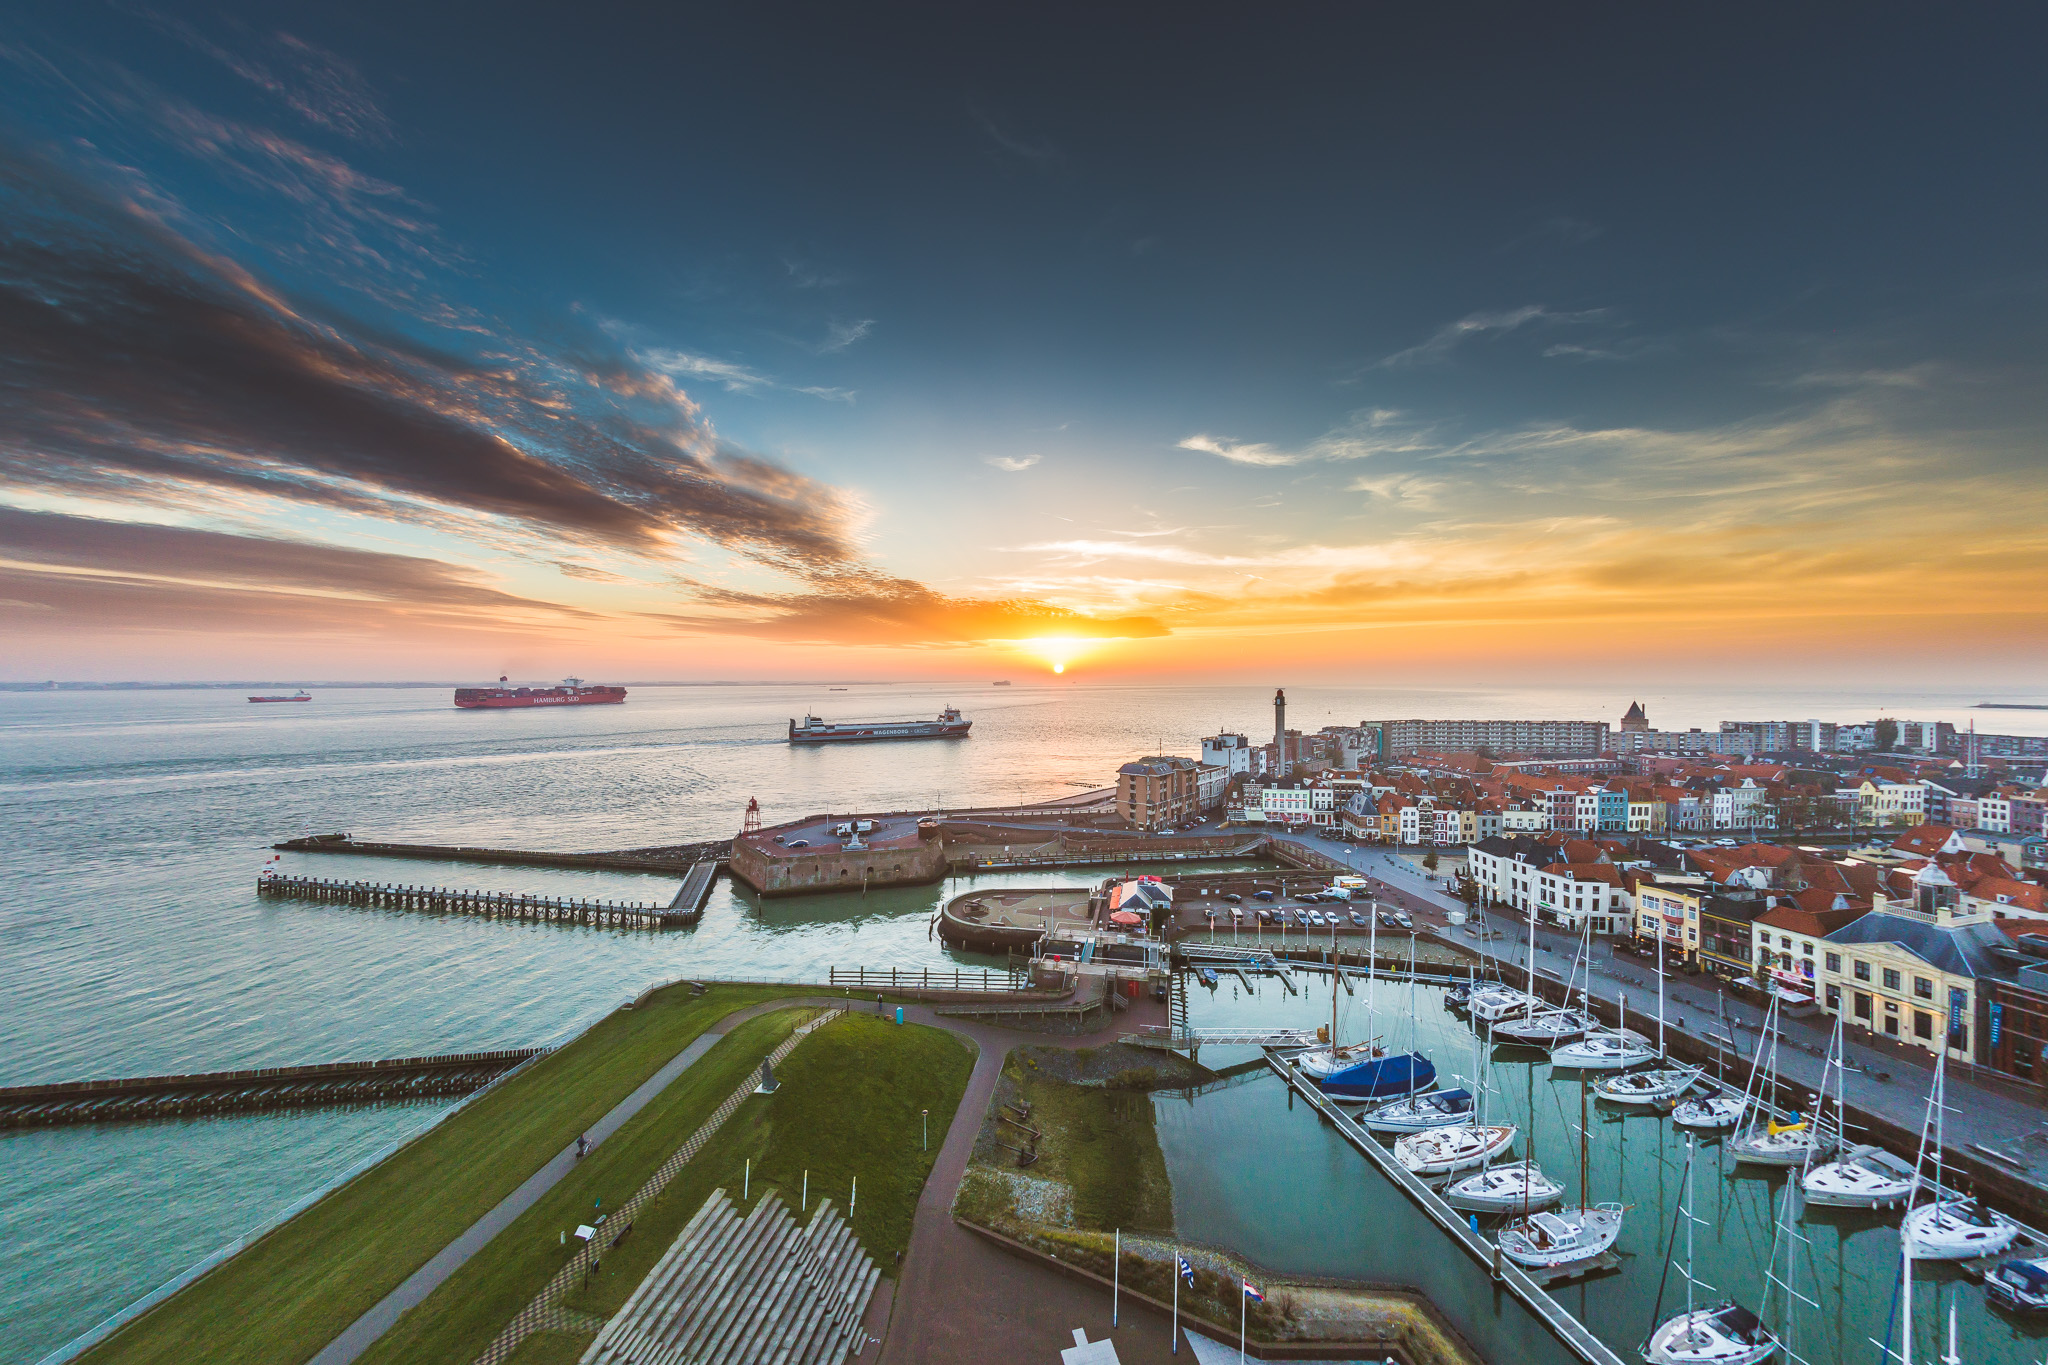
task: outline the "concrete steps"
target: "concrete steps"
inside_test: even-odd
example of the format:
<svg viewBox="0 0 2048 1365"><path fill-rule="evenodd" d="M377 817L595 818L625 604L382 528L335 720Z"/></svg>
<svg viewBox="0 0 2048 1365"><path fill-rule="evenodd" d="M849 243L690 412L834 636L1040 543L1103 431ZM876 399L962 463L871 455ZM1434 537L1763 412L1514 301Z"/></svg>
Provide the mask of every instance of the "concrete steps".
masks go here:
<svg viewBox="0 0 2048 1365"><path fill-rule="evenodd" d="M778 1196L765 1196L743 1217L723 1189L714 1191L581 1359L584 1365L834 1365L865 1342L860 1326L880 1273L828 1199L802 1225Z"/></svg>

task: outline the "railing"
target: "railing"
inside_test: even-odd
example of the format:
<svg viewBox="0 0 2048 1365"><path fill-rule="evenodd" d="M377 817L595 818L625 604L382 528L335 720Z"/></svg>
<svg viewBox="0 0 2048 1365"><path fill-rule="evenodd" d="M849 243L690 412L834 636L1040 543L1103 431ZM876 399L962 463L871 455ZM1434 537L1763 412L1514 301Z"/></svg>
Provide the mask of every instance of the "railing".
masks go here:
<svg viewBox="0 0 2048 1365"><path fill-rule="evenodd" d="M1030 991L1034 989L1027 974L1011 970L981 969L879 968L834 966L829 969L830 986L888 990L903 989L969 991L991 993Z"/></svg>

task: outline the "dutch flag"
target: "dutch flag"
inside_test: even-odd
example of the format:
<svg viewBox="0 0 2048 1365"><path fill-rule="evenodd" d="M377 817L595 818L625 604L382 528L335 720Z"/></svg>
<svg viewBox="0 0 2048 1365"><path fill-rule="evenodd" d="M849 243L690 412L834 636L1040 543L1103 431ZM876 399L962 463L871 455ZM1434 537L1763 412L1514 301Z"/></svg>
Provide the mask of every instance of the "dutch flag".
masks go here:
<svg viewBox="0 0 2048 1365"><path fill-rule="evenodd" d="M1257 1302L1264 1302L1266 1296L1247 1278L1242 1281L1244 1295L1247 1300Z"/></svg>
<svg viewBox="0 0 2048 1365"><path fill-rule="evenodd" d="M1189 1261L1183 1256L1177 1256L1178 1272L1189 1288L1195 1288L1194 1270Z"/></svg>

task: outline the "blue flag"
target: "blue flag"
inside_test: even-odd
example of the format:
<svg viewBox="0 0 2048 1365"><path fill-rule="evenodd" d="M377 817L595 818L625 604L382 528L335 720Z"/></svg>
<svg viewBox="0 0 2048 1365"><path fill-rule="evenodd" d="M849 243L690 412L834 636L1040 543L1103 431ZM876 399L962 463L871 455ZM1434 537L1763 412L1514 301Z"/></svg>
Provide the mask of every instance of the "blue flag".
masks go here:
<svg viewBox="0 0 2048 1365"><path fill-rule="evenodd" d="M1195 1288L1194 1270L1188 1260L1183 1256L1177 1257L1179 1274L1190 1289Z"/></svg>

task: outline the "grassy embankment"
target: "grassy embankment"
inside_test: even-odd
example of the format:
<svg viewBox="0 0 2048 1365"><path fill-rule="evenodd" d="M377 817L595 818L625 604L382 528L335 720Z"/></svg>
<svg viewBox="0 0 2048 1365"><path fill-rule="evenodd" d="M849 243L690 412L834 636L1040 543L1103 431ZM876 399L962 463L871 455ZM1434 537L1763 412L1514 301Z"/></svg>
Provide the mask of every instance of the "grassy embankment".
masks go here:
<svg viewBox="0 0 2048 1365"><path fill-rule="evenodd" d="M884 1273L894 1273L895 1253L907 1246L918 1198L973 1068L973 1054L965 1043L942 1029L888 1024L875 1016L849 1015L807 1038L777 1069L778 1092L751 1098L728 1118L715 1139L637 1214L629 1237L603 1257L597 1274L567 1298L564 1307L605 1317L618 1310L713 1189L724 1187L738 1204L749 1158L753 1201L776 1193L797 1207L808 1170L811 1206L829 1196L844 1215L853 1177L860 1177L852 1228ZM560 1245L559 1231L587 1219L599 1194L612 1206L631 1194L788 1033L796 1018L774 1014L744 1025L402 1321L364 1357L364 1365L419 1361L463 1365L476 1356L557 1271L574 1249ZM548 1332L529 1339L513 1358L516 1365L575 1360L592 1336ZM920 1110L931 1110L930 1152L921 1149Z"/></svg>
<svg viewBox="0 0 2048 1365"><path fill-rule="evenodd" d="M479 1100L101 1343L81 1359L91 1365L172 1365L202 1359L217 1365L294 1365L310 1357L721 1017L750 1004L808 991L770 986L717 987L695 999L681 986L657 994L635 1010L613 1012L572 1043Z"/></svg>

